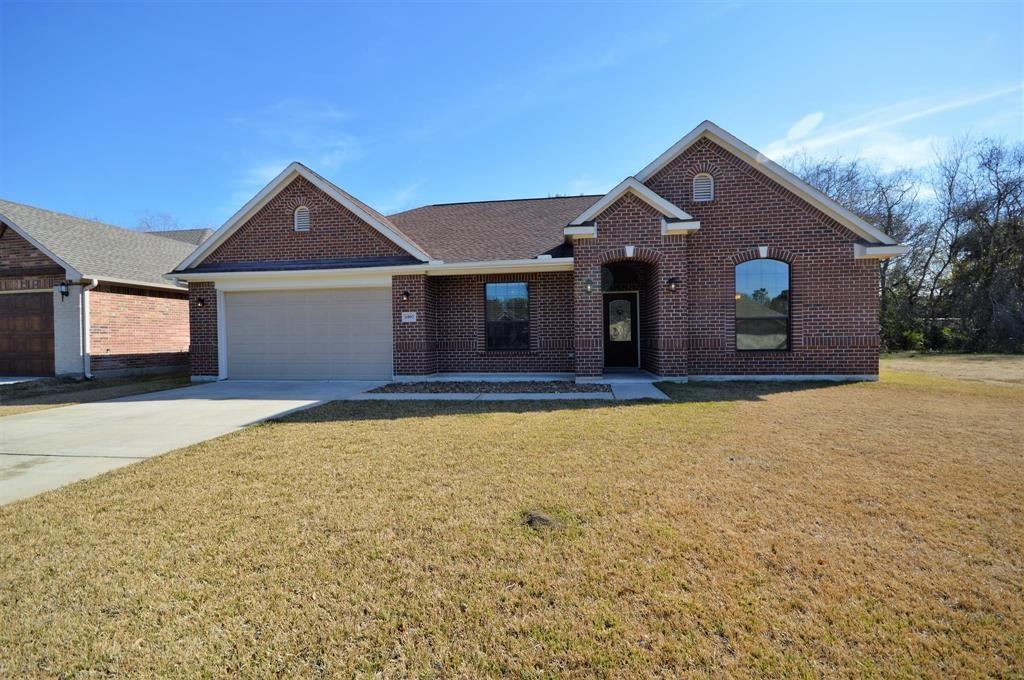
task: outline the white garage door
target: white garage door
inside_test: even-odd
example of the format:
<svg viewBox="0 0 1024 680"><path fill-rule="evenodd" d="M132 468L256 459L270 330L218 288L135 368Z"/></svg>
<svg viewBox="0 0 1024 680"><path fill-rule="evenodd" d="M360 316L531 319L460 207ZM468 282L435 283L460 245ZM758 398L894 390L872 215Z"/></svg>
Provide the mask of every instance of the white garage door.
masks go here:
<svg viewBox="0 0 1024 680"><path fill-rule="evenodd" d="M392 375L392 337L391 292L389 288L353 288L348 289L226 293L224 297L227 358L227 378L232 379L390 379Z"/></svg>

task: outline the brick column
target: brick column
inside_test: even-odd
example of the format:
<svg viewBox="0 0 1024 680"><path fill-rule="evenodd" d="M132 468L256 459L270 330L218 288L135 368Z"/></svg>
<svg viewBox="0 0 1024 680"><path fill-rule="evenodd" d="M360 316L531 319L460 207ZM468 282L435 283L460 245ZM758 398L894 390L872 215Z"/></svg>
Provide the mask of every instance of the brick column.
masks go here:
<svg viewBox="0 0 1024 680"><path fill-rule="evenodd" d="M219 376L218 363L217 305L217 293L212 282L189 282L189 333L190 337L189 356L191 367L191 374L194 378L207 379L215 379Z"/></svg>
<svg viewBox="0 0 1024 680"><path fill-rule="evenodd" d="M658 375L669 377L684 377L688 375L688 310L689 293L688 288L687 245L688 236L673 235L664 237L662 251L664 256L658 268L659 327L658 348ZM673 278L678 279L676 290L670 291L668 281Z"/></svg>
<svg viewBox="0 0 1024 680"><path fill-rule="evenodd" d="M596 243L594 239L578 240L574 245L574 329L575 371L577 377L598 377L602 375L604 362L603 349L603 312L601 288L601 267L598 261ZM593 282L593 289L591 293L586 292L586 280Z"/></svg>
<svg viewBox="0 0 1024 680"><path fill-rule="evenodd" d="M426 275L405 275L392 277L393 344L394 348L394 372L395 376L428 375L437 373L436 347L436 282ZM408 316L415 313L415 320L403 320L403 312Z"/></svg>

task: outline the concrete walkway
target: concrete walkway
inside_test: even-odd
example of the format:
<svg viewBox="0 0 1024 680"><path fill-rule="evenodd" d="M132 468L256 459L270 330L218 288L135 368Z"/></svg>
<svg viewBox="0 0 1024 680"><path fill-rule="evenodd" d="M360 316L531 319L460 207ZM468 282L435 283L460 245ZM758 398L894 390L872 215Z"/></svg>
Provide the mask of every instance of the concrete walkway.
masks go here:
<svg viewBox="0 0 1024 680"><path fill-rule="evenodd" d="M611 392L519 393L474 392L458 393L362 393L351 396L348 400L425 401L507 401L530 400L616 400L620 401L649 399L660 400L669 400L668 396L659 389L650 381L641 381L633 380L626 382L610 382Z"/></svg>
<svg viewBox="0 0 1024 680"><path fill-rule="evenodd" d="M354 381L322 382L296 381L229 381L204 384L105 401L58 408L0 418L0 504L17 500L175 449L210 439L267 419L329 401L345 399L383 383Z"/></svg>

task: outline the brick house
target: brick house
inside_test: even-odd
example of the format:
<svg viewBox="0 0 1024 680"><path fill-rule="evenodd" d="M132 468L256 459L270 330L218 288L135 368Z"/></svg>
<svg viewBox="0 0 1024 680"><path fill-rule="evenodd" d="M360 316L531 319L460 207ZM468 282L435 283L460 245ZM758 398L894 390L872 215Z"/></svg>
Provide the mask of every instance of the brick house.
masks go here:
<svg viewBox="0 0 1024 680"><path fill-rule="evenodd" d="M710 122L704 122L654 161L604 195L430 205L386 217L305 167L294 162L168 275L189 285L192 371L195 380L234 378L405 379L418 376L475 373L561 374L592 381L614 372L642 371L679 379L796 378L871 379L877 376L879 345L879 259L901 254L905 248Z"/></svg>
<svg viewBox="0 0 1024 680"><path fill-rule="evenodd" d="M184 286L167 280L163 274L195 249L211 231L202 229L159 232L138 232L0 199L0 376L104 376L188 370L188 293Z"/></svg>

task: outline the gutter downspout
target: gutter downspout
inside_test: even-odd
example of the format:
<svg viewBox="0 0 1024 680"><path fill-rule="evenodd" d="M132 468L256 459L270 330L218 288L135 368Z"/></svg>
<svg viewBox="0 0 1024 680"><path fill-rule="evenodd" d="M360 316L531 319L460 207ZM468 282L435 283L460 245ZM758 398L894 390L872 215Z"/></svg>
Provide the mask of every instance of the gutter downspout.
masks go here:
<svg viewBox="0 0 1024 680"><path fill-rule="evenodd" d="M99 282L97 279L83 279L83 281L87 280L91 282L82 288L81 299L82 348L82 364L83 374L86 379L92 379L90 355L91 344L90 341L90 324L89 301L88 292L97 287Z"/></svg>

